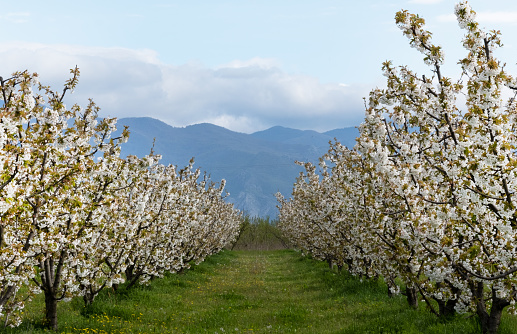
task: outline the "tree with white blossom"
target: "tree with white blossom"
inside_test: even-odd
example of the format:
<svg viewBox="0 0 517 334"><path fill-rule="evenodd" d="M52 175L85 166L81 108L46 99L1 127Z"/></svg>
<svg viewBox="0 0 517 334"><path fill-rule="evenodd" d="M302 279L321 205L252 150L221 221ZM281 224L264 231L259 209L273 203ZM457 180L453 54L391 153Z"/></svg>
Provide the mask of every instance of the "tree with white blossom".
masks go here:
<svg viewBox="0 0 517 334"><path fill-rule="evenodd" d="M63 103L65 94L77 86L79 71L76 67L61 93L38 83L36 74L18 72L8 79L0 78L2 101L0 128L0 147L3 160L0 183L0 314L4 320L4 325L16 326L20 324L24 302L40 291L45 295L46 325L57 330L57 306L59 301L82 295L88 305L103 288L129 281L129 285L180 270L185 265L184 260L200 262L205 256L222 249L223 245L235 238L239 224L239 213L223 201L221 194L224 186L216 188L197 181L198 171L192 172L190 166L178 175L174 166L165 166L158 164L160 156L154 154L141 158L130 156L124 159L120 158L120 145L128 139L129 132L125 128L119 137L112 136L116 129L116 118L98 119L99 108L91 101L85 109L75 105L68 109ZM197 244L200 237L209 251L189 255L180 245L186 238ZM202 215L209 223L203 225L202 234L187 234L190 218ZM135 253L145 257L146 267L136 281L131 271L136 263ZM217 239L208 239L207 235L216 235Z"/></svg>
<svg viewBox="0 0 517 334"><path fill-rule="evenodd" d="M515 275L517 271L515 242L517 230L514 196L516 189L516 101L512 96L517 86L515 79L505 72L505 66L495 58L496 49L502 45L497 31L483 32L475 20L475 13L465 1L456 5L455 11L460 27L467 31L462 45L467 49L467 56L459 62L464 74L456 81L442 74L443 50L431 42L431 33L424 29L424 19L402 10L396 14L396 22L415 48L423 54L425 63L431 67L431 76L420 76L406 67L394 67L391 62L384 62L383 68L387 81L387 89L373 89L367 102L365 122L361 126L356 150L371 169L372 174L363 176L369 181L369 205L365 231L375 236L387 247L383 247L384 258L407 286L418 291L432 309L429 299L435 299L440 307L436 314L449 314L453 312L475 312L478 316L484 333L496 333L502 313L507 306L513 307L517 293ZM353 189L349 189L351 196L357 196Z"/></svg>
<svg viewBox="0 0 517 334"><path fill-rule="evenodd" d="M48 87L37 84L38 96L31 93L35 77L25 73L15 74L12 80L3 83L5 103L3 122L17 121L17 137L4 146L3 152L8 162L10 158L18 162L8 184L21 190L16 197L17 205L10 208L4 215L3 235L9 236L9 244L2 245L11 249L24 245L17 255L26 268L22 269L18 264L15 268L3 267L12 274L23 275L23 280L30 279L45 293L46 317L49 327L57 329L57 302L75 295L78 285L68 264L86 256L83 239L90 237L97 227L99 208L103 205L105 189L96 189L94 193L89 192L91 183L103 165L95 162L95 154L102 152L105 156L115 154L118 143L127 139L127 131L118 139L114 140L109 136L115 129L115 119L96 120L98 109L92 101L84 111L77 104L68 110L63 103L65 93L76 86L79 74L78 68L72 70L73 76L66 84L62 93L54 92ZM12 289L11 278L4 286L6 297ZM11 202L12 198L4 196L4 202ZM13 137L13 133L6 129L5 133ZM13 91L15 87L21 88L18 92ZM18 152L24 149L23 156Z"/></svg>

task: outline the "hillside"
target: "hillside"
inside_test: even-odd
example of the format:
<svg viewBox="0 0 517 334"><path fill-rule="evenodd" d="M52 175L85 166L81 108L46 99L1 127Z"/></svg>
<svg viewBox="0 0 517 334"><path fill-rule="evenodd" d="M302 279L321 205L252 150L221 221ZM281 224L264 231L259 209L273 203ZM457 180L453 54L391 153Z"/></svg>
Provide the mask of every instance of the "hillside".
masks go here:
<svg viewBox="0 0 517 334"><path fill-rule="evenodd" d="M209 173L213 181L227 180L226 190L230 193L228 200L235 204L236 208L244 211L253 216L269 216L274 218L277 214L275 193L279 191L288 198L295 180L302 168L293 162L297 160L314 162L328 150L328 142L335 137L346 146L352 146L358 133L356 128L338 129L323 133L312 131L305 131L280 127L275 127L248 135L236 132L211 124L199 124L180 128L171 126L153 118L124 118L119 120L119 128L127 124L131 133L128 143L123 146L122 155L134 154L140 156L148 154L155 138L155 151L163 156L162 163L172 163L180 167L186 165L191 158L195 157L195 166Z"/></svg>

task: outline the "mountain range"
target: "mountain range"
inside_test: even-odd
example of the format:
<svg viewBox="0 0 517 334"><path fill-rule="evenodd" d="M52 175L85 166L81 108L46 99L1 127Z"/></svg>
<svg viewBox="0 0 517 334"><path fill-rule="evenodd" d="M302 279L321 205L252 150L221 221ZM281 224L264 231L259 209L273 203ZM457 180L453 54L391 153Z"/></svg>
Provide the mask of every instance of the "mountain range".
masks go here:
<svg viewBox="0 0 517 334"><path fill-rule="evenodd" d="M130 133L129 141L122 146L122 156L133 154L140 157L149 154L154 140L154 151L162 156L162 164L174 164L181 168L188 165L190 159L194 157L194 166L209 174L213 181L218 182L222 179L226 180L226 189L229 193L227 200L234 203L235 207L252 216L269 217L275 218L278 213L275 192L281 192L286 198L290 197L295 179L304 168L295 164L295 161L314 162L329 150L329 141L336 139L344 145L352 147L358 134L357 127L343 128L321 133L309 130L300 130L276 126L266 130L248 134L231 131L222 127L206 123L182 127L174 127L153 118L141 117L143 118L123 118L118 120L119 130L128 125Z"/></svg>

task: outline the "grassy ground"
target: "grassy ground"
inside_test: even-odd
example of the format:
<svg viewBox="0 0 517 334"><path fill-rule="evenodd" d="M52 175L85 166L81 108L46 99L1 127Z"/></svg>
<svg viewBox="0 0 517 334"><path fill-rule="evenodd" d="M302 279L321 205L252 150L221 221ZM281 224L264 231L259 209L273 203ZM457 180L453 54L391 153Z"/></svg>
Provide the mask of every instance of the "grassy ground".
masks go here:
<svg viewBox="0 0 517 334"><path fill-rule="evenodd" d="M202 264L181 275L172 275L152 282L150 286L136 289L120 294L107 291L98 297L93 306L85 308L80 299L60 304L59 319L60 332L71 333L331 333L478 333L479 329L474 318L468 319L461 317L443 324L425 310L416 311L409 309L402 297L388 298L383 282L362 282L355 278L329 270L325 264L303 258L292 250L277 251L226 251L209 259ZM42 320L42 302L39 298L27 308L27 320L17 329L7 329L6 333L36 333L43 332L39 325ZM502 333L517 333L517 320L507 315L503 320Z"/></svg>

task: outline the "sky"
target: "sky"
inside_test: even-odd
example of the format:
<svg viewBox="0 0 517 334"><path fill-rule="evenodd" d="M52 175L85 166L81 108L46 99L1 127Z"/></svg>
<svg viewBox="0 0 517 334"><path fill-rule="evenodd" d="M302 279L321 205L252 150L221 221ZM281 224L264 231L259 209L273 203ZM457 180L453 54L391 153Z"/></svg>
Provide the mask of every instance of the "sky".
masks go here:
<svg viewBox="0 0 517 334"><path fill-rule="evenodd" d="M120 117L152 117L178 127L207 122L222 126L234 131L250 133L276 126L323 131L359 125L364 118L364 100L370 90L386 84L381 70L382 62L392 60L395 65L406 65L420 74L432 75L420 54L411 48L394 21L395 12L405 9L424 18L435 43L443 47L446 58L442 75L457 79L462 72L456 62L466 55L461 42L463 34L454 17L455 0L355 0L172 0L120 1L0 0L0 75L6 78L16 71L28 70L39 74L41 82L59 90L70 75L69 70L77 65L81 72L79 84L74 93L66 96L67 105L77 104L85 106L90 97L101 107L101 116ZM472 0L468 2L477 13L482 28L500 30L504 46L496 52L496 57L507 64L509 74L517 74L517 2L513 0Z"/></svg>

